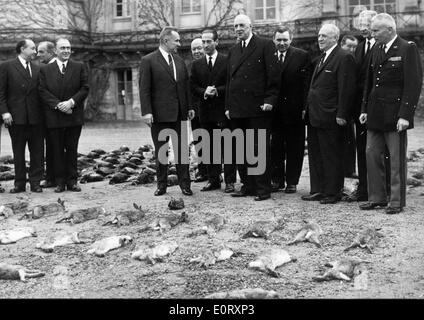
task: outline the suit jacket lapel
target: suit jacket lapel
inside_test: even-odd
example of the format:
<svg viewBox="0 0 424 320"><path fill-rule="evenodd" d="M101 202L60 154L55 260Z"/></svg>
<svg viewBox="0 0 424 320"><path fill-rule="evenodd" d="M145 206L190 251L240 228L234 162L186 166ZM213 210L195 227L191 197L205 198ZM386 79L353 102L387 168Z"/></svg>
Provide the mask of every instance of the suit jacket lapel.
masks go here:
<svg viewBox="0 0 424 320"><path fill-rule="evenodd" d="M245 48L243 53L236 63L234 67L231 71L231 74L233 74L246 59L253 53L256 48L256 42L255 35L253 35L247 47Z"/></svg>
<svg viewBox="0 0 424 320"><path fill-rule="evenodd" d="M218 53L217 57L214 64L211 72L210 79L212 79L216 74L222 61L222 55Z"/></svg>
<svg viewBox="0 0 424 320"><path fill-rule="evenodd" d="M156 53L156 56L157 60L162 66L166 71L171 78L175 81L174 76L171 72L168 62L166 61L165 60L163 56L159 50L159 48ZM177 69L177 64L174 58L174 62ZM177 77L178 75L178 69L177 71Z"/></svg>
<svg viewBox="0 0 424 320"><path fill-rule="evenodd" d="M31 78L28 74L26 70L21 63L17 57L13 64L14 66L21 75L22 77L28 81L32 80L31 79Z"/></svg>
<svg viewBox="0 0 424 320"><path fill-rule="evenodd" d="M332 51L330 54L321 66L320 68L317 64L317 67L314 74L313 79L315 79L324 69L327 64L331 61L333 57L336 53L340 49L339 46L336 46Z"/></svg>

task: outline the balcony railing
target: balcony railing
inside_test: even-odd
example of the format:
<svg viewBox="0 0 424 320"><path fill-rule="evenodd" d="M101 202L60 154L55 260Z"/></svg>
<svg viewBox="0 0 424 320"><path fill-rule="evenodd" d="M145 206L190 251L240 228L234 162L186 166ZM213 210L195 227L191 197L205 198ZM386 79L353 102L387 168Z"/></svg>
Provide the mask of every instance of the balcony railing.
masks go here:
<svg viewBox="0 0 424 320"><path fill-rule="evenodd" d="M137 31L106 33L93 33L77 30L51 29L22 29L10 28L0 30L0 48L12 48L20 40L24 38L29 38L36 42L48 40L52 41L60 37L64 37L70 40L74 47L79 48L98 50L106 49L113 50L122 50L126 48L140 51L147 50L156 46L158 42L159 30L153 31ZM291 21L254 26L254 31L264 37L271 37L275 28L279 25L283 24L292 28L296 39L301 39L315 37L323 23L335 23L340 29L342 33L351 32L355 33L357 31L357 16L330 16L325 17L310 18ZM410 12L401 12L392 14L397 22L397 28L400 33L407 32L424 34L424 11L412 11ZM180 30L180 34L182 39L183 46L188 46L192 39L199 36L202 28ZM227 26L219 28L221 43L231 43L235 41L235 34L232 26Z"/></svg>

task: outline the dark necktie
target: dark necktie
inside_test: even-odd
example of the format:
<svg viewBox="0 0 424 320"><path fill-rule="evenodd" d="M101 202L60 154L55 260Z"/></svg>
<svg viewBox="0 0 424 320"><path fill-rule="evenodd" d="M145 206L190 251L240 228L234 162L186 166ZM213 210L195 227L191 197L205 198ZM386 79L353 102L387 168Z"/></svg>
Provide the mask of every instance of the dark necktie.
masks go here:
<svg viewBox="0 0 424 320"><path fill-rule="evenodd" d="M209 60L208 64L209 70L212 70L213 66L212 61L212 56L209 56Z"/></svg>
<svg viewBox="0 0 424 320"><path fill-rule="evenodd" d="M31 77L32 77L29 65L29 62L26 62L26 71L30 78Z"/></svg>
<svg viewBox="0 0 424 320"><path fill-rule="evenodd" d="M243 54L245 47L246 49L246 45L245 41L242 41L241 51Z"/></svg>
<svg viewBox="0 0 424 320"><path fill-rule="evenodd" d="M280 53L279 57L279 61L281 65L284 63L284 59L285 57L284 53Z"/></svg>
<svg viewBox="0 0 424 320"><path fill-rule="evenodd" d="M64 62L62 65L62 72L61 70L62 74L65 74L66 70L66 66Z"/></svg>
<svg viewBox="0 0 424 320"><path fill-rule="evenodd" d="M365 55L369 55L367 54L369 53L371 48L371 44L370 40L367 40L367 45L365 53Z"/></svg>
<svg viewBox="0 0 424 320"><path fill-rule="evenodd" d="M168 59L169 65L171 72L172 75L175 80L175 78L174 69L172 55L170 54L168 54Z"/></svg>
<svg viewBox="0 0 424 320"><path fill-rule="evenodd" d="M320 68L324 62L325 56L326 56L326 52L323 52L320 59L318 66L318 68Z"/></svg>

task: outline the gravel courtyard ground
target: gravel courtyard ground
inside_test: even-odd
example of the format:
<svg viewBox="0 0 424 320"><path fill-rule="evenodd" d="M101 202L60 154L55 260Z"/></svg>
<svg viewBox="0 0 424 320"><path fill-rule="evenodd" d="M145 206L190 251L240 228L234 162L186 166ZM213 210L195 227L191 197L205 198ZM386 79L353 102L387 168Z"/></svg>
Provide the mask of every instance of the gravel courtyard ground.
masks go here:
<svg viewBox="0 0 424 320"><path fill-rule="evenodd" d="M162 232L151 230L143 231L144 221L127 226L102 226L109 216L74 225L54 223L63 215L47 217L36 220L18 220L18 215L0 221L0 232L18 227L30 226L36 229L38 236L24 239L14 244L0 245L0 262L21 265L45 272L45 276L25 282L0 280L0 298L201 298L214 292L248 288L260 288L277 291L281 298L424 298L424 186L407 187L407 207L403 213L393 216L385 215L383 210L360 211L357 203L340 203L333 205L322 205L318 203L301 201L300 196L309 192L309 175L307 157L305 157L303 174L296 194L274 193L271 200L256 202L251 198L233 198L221 191L199 192L204 183L192 183L193 197L182 196L179 187L169 187L166 196L154 197L155 184L136 186L128 184L109 185L107 181L83 184L81 193L60 193L68 211L102 205L110 215L123 210L131 209L133 202L142 206L148 217L171 213L167 206L171 196L184 199L185 209L176 212L186 211L189 221ZM110 151L126 144L131 150L151 142L149 129L140 123L119 123L115 124L89 124L84 127L80 143L80 153L88 153L91 149L99 148ZM97 257L87 253L91 243L72 245L56 248L53 253L45 253L36 248L36 243L48 236L75 231L82 232L93 241L115 235L129 235L133 240L131 244L110 252L104 257ZM367 261L367 277L361 287L345 281L313 282L311 277L323 274L325 263L341 257L356 257ZM281 277L276 278L247 268L247 264L264 250L277 247L286 250L298 260L278 268ZM157 244L163 240L176 241L179 247L170 257L153 265L132 259L130 254L143 245ZM360 249L343 252L359 231L367 227L379 227L383 236L372 254ZM291 246L286 245L301 227L303 219L316 221L323 230L321 249L310 243L302 243ZM190 264L189 260L205 250L218 248L224 244L239 254L228 260L206 267ZM0 205L18 200L28 201L31 206L56 202L58 195L48 188L41 194L27 192L16 196L7 192L0 195ZM241 238L252 223L260 220L279 220L283 222L282 228L271 233L268 238ZM213 214L218 214L227 219L223 229L211 235L188 236L194 231L200 229ZM408 151L424 148L424 121L417 121L417 128L409 132ZM1 156L11 154L10 139L6 130L2 127L1 140ZM409 174L424 170L424 154L419 154L419 159L409 163ZM7 191L12 187L13 181L1 181ZM346 178L345 187L352 188L355 180Z"/></svg>

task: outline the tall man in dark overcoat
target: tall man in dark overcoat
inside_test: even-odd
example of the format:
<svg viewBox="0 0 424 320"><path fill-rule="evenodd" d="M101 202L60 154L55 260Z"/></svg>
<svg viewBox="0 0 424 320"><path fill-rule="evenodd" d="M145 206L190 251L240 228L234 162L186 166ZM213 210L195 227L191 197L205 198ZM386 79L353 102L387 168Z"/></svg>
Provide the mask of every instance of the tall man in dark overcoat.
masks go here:
<svg viewBox="0 0 424 320"><path fill-rule="evenodd" d="M32 63L36 53L36 47L32 40L27 39L18 42L16 46L16 53L19 55L14 59L7 61L0 65L0 112L5 126L8 127L11 139L13 152L15 173L14 186L10 191L12 193L26 192L26 175L25 152L26 145L28 144L30 159L30 166L28 174L31 192L42 192L40 184L43 174L44 151L43 138L43 111L41 107L38 90L39 68L36 64Z"/></svg>
<svg viewBox="0 0 424 320"><path fill-rule="evenodd" d="M275 47L272 41L261 38L252 33L252 23L248 16L241 14L234 18L234 27L238 43L230 49L228 56L228 65L226 95L225 107L227 116L231 121L232 129L241 129L245 139L245 151L244 162L238 168L241 181L243 185L240 190L231 195L237 197L254 196L256 201L270 199L271 188L270 165L270 139L272 116L272 110L275 105L278 92L278 70L275 63ZM262 158L264 169L262 173L252 174L251 168L255 166L248 163L247 158L248 150L253 150L253 153ZM265 133L263 143L266 152L258 155L259 145L259 133L260 129ZM253 131L256 138L249 140L246 136L247 131Z"/></svg>
<svg viewBox="0 0 424 320"><path fill-rule="evenodd" d="M406 203L406 190L407 168L406 154L407 148L407 130L414 128L414 114L422 87L422 67L421 58L415 43L406 41L397 35L395 19L385 12L377 15L372 19L371 26L372 35L376 39L378 47L372 53L366 78L360 119L361 123L367 124L367 138L366 153L368 181L368 198L369 202L361 205L361 209L368 210L387 206L386 214L396 214L402 211ZM388 202L385 174L384 153L387 146L390 157L390 196Z"/></svg>

